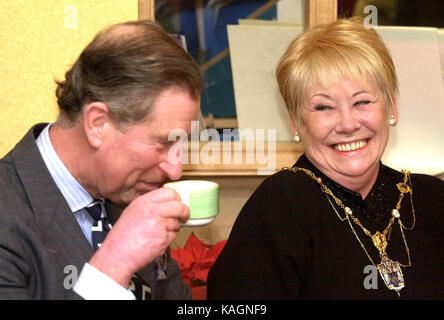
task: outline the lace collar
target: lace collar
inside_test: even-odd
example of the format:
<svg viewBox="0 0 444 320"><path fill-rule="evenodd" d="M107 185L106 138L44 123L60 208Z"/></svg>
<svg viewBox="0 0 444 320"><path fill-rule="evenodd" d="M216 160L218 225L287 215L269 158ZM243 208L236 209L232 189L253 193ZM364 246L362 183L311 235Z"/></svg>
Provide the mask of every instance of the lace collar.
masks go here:
<svg viewBox="0 0 444 320"><path fill-rule="evenodd" d="M317 176L321 178L323 182L344 204L352 209L355 214L358 214L372 223L377 223L386 220L396 202L399 192L396 188L396 182L402 178L401 174L387 167L380 162L380 167L378 175L374 185L365 199L358 193L348 189L332 180L324 174L311 163L305 155L302 155L294 166L303 167L312 171Z"/></svg>

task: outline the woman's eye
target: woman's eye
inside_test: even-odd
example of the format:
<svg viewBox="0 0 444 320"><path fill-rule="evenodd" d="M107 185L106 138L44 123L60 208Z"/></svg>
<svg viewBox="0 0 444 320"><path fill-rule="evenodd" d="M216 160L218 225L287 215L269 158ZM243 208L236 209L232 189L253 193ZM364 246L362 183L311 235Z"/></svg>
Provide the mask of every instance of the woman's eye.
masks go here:
<svg viewBox="0 0 444 320"><path fill-rule="evenodd" d="M355 107L356 106L369 104L371 102L367 100L361 100L354 103Z"/></svg>
<svg viewBox="0 0 444 320"><path fill-rule="evenodd" d="M330 110L332 107L325 105L316 105L315 108L316 111L319 111Z"/></svg>

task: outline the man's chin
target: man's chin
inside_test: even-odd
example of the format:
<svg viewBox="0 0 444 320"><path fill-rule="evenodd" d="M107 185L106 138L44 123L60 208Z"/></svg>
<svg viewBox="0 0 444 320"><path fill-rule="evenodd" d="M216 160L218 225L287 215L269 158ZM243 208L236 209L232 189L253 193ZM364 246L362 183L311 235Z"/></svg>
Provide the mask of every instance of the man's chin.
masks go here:
<svg viewBox="0 0 444 320"><path fill-rule="evenodd" d="M151 187L141 186L143 187L139 187L132 190L126 194L122 196L122 200L123 202L128 204L130 203L137 198L141 196L158 188L157 186L155 187L154 188L150 186Z"/></svg>
<svg viewBox="0 0 444 320"><path fill-rule="evenodd" d="M123 194L118 195L116 196L112 196L106 199L119 206L125 206L129 204L138 197L146 193L146 190L145 192L141 191L134 191L133 189L133 191Z"/></svg>
<svg viewBox="0 0 444 320"><path fill-rule="evenodd" d="M155 184L139 183L134 187L118 194L112 196L108 198L108 199L114 203L121 205L126 205L130 203L137 198L149 192L159 188L161 184Z"/></svg>

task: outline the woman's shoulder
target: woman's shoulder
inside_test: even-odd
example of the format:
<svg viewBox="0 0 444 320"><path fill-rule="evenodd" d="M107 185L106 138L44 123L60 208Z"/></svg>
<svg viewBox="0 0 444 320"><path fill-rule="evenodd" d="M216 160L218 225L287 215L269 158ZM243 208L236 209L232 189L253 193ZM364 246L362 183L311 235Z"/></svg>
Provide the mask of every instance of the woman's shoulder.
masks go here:
<svg viewBox="0 0 444 320"><path fill-rule="evenodd" d="M444 202L444 181L438 177L427 174L421 173L410 173L411 181L413 192L414 197L422 200L420 201L427 200L436 199ZM393 168L386 167L389 172L396 175L396 174L400 175L403 174Z"/></svg>
<svg viewBox="0 0 444 320"><path fill-rule="evenodd" d="M435 198L444 203L444 181L434 176L423 174L416 173L411 175L412 184L413 190L413 194L419 195L425 199Z"/></svg>
<svg viewBox="0 0 444 320"><path fill-rule="evenodd" d="M444 180L432 175L421 173L417 173L409 171L411 177L412 183L419 184L422 186L428 186L428 185L437 187L442 188L444 188ZM389 174L393 175L397 175L401 176L403 172L401 172L396 169L386 166L384 166L384 168Z"/></svg>
<svg viewBox="0 0 444 320"><path fill-rule="evenodd" d="M291 169L293 168L283 168L278 171L272 175L266 178L259 186L257 190L259 191L264 190L268 191L273 190L280 193L283 192L289 192L295 195L294 191L295 192L300 192L296 194L304 194L309 191L319 191L319 186L309 175L302 171Z"/></svg>
<svg viewBox="0 0 444 320"><path fill-rule="evenodd" d="M412 181L425 186L429 185L434 187L443 188L444 188L444 180L441 179L436 176L429 175L427 174L417 173L413 173L412 175L411 173Z"/></svg>
<svg viewBox="0 0 444 320"><path fill-rule="evenodd" d="M322 198L322 192L318 184L303 172L295 172L288 170L279 170L279 171L263 180L243 206L236 220L235 229L244 228L240 226L254 226L254 230L267 230L267 233L273 232L282 233L282 230L293 230L297 228L301 230L307 226L307 220L310 215L313 217L318 211L316 208Z"/></svg>
<svg viewBox="0 0 444 320"><path fill-rule="evenodd" d="M310 177L306 173L299 171L292 171L288 169L282 169L265 179L256 189L246 203L246 208L254 208L255 211L259 211L274 212L279 215L279 212L286 212L294 210L298 212L304 211L306 207L310 207L315 203L319 202L319 198L322 193L318 184Z"/></svg>

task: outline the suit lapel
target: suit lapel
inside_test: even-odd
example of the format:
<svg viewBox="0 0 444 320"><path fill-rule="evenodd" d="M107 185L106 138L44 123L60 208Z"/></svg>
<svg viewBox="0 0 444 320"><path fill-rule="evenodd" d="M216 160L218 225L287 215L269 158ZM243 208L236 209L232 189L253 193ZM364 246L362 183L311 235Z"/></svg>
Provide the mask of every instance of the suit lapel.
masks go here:
<svg viewBox="0 0 444 320"><path fill-rule="evenodd" d="M37 225L40 230L41 239L48 251L53 254L61 267L68 265L74 265L81 269L84 263L89 260L92 254L92 249L64 198L51 177L42 158L35 142L36 138L46 124L38 124L31 129L16 147L11 155L15 163L18 174L26 191L28 198L33 210L35 220Z"/></svg>

